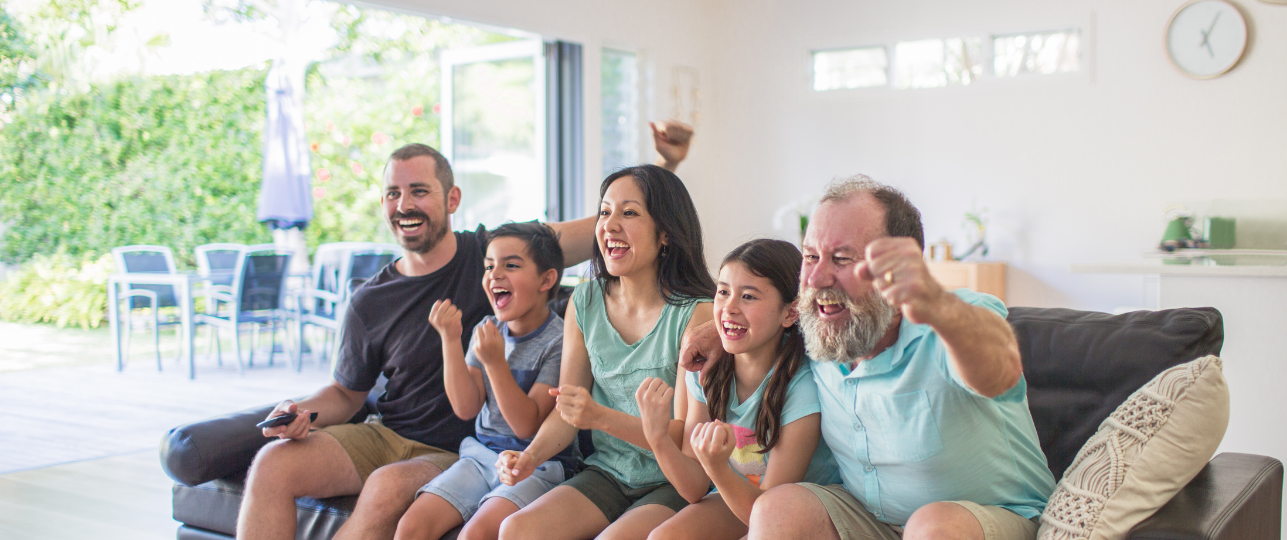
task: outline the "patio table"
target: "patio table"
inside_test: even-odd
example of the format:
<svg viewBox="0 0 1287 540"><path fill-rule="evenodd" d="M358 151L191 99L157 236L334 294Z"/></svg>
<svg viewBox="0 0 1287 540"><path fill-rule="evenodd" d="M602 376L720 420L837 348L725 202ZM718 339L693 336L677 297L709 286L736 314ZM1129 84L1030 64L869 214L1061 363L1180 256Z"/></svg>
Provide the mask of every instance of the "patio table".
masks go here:
<svg viewBox="0 0 1287 540"><path fill-rule="evenodd" d="M190 379L195 378L193 291L193 284L209 278L196 273L114 273L108 276L108 313L114 351L118 372L124 369L124 359L119 330L119 287L127 285L173 285L180 315L180 326L184 338L180 346L187 355Z"/></svg>

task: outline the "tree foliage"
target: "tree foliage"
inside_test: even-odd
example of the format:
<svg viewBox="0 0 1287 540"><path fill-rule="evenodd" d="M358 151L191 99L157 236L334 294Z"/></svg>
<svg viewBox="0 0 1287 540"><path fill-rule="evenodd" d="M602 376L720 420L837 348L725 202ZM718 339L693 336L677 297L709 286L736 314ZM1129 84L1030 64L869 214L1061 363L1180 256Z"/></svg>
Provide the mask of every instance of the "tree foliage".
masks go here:
<svg viewBox="0 0 1287 540"><path fill-rule="evenodd" d="M32 47L19 22L9 14L4 5L0 2L0 126L9 118L7 113L13 109L27 90L40 84L43 78L35 67L35 56Z"/></svg>
<svg viewBox="0 0 1287 540"><path fill-rule="evenodd" d="M92 82L111 79L111 74L104 71L107 63L102 61L109 56L122 53L118 48L117 37L121 18L141 5L140 0L46 0L36 4L36 8L22 18L35 69L42 74L42 83L53 91L87 92Z"/></svg>

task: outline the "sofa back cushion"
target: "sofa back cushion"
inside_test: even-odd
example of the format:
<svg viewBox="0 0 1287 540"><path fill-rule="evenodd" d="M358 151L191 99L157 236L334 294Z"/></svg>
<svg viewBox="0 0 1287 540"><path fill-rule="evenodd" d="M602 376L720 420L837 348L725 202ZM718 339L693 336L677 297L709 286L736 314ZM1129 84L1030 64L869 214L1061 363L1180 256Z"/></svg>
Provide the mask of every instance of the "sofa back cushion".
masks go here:
<svg viewBox="0 0 1287 540"><path fill-rule="evenodd" d="M1140 311L1120 315L1055 308L1034 308L1014 307L1009 310L1008 320L1015 329L1028 386L1029 405L1042 447L1055 478L1060 479L1079 450L1107 417L1136 390L1168 368L1208 355L1218 355L1223 344L1223 323L1219 311L1213 308L1188 308L1154 311Z"/></svg>

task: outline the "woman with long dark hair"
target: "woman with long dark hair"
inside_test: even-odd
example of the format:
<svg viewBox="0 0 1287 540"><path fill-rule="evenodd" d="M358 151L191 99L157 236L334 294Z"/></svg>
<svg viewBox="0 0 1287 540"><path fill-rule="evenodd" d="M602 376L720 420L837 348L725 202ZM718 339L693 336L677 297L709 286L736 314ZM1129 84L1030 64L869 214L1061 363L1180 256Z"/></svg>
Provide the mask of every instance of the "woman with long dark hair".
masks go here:
<svg viewBox="0 0 1287 540"><path fill-rule="evenodd" d="M525 452L505 452L497 463L503 483L519 482L575 439L578 429L591 429L595 452L586 459L586 469L509 518L502 524L501 537L508 540L528 538L640 538L689 504L666 479L652 453L640 419L634 391L649 377L675 384L679 344L686 329L711 320L709 295L714 286L704 261L701 230L695 207L683 183L672 173L658 166L644 165L621 170L603 180L592 265L595 280L577 286L567 311L557 408L559 414L550 414ZM673 437L680 438L687 400L683 395L665 407Z"/></svg>
<svg viewBox="0 0 1287 540"><path fill-rule="evenodd" d="M687 373L688 405L682 449L663 431L668 423L664 403L673 392L661 379L648 379L638 392L644 427L662 470L684 497L692 504L654 531L651 538L690 537L731 540L746 536L752 505L762 492L776 485L805 481L825 485L834 482L838 472L833 456L820 437L820 403L799 326L796 305L802 254L792 244L779 240L761 239L745 243L728 254L721 265L714 301L714 316L723 347L733 357L716 362L703 382L697 373Z"/></svg>

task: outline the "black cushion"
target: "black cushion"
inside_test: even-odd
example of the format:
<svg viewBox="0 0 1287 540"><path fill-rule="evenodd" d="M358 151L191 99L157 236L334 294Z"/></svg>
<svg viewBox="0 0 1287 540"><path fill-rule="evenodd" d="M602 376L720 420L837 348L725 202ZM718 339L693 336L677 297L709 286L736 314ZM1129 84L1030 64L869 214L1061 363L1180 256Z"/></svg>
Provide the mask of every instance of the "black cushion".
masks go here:
<svg viewBox="0 0 1287 540"><path fill-rule="evenodd" d="M165 473L177 482L192 486L223 478L244 476L256 453L273 439L264 438L262 430L254 425L265 419L276 404L244 410L176 427L163 437L160 444L161 465ZM383 391L383 376L369 395L367 401L348 422L363 421L374 408L374 402Z"/></svg>
<svg viewBox="0 0 1287 540"><path fill-rule="evenodd" d="M1063 309L1010 307L1008 319L1016 333L1028 386L1029 405L1042 447L1055 478L1060 478L1079 450L1103 421L1132 393L1161 372L1173 366L1208 355L1219 354L1223 341L1223 325L1220 312L1213 308L1190 308L1155 311L1140 311L1119 315Z"/></svg>
<svg viewBox="0 0 1287 540"><path fill-rule="evenodd" d="M182 525L178 529L176 536L177 540L231 540L233 536L219 533L186 525Z"/></svg>
<svg viewBox="0 0 1287 540"><path fill-rule="evenodd" d="M274 408L276 404L244 410L174 428L162 439L160 449L162 469L175 481L191 486L234 475L244 475L258 450L271 441L254 425L263 420Z"/></svg>
<svg viewBox="0 0 1287 540"><path fill-rule="evenodd" d="M241 479L231 478L209 482L196 486L174 485L173 514L174 519L196 529L192 534L221 534L233 537L237 515L242 499L244 484ZM299 538L331 538L351 513L357 499L356 495L324 499L302 498L296 500Z"/></svg>

